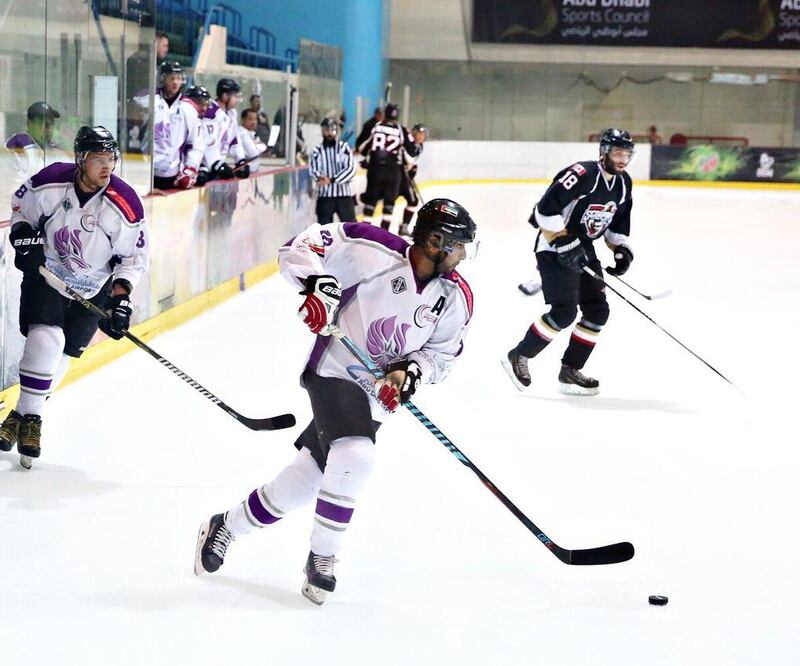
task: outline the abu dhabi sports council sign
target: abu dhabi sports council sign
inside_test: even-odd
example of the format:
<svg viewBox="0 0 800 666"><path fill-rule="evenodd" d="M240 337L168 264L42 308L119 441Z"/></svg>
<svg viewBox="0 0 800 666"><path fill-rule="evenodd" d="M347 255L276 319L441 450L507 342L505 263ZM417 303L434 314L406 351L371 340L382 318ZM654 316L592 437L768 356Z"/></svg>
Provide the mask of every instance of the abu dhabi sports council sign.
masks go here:
<svg viewBox="0 0 800 666"><path fill-rule="evenodd" d="M690 47L788 49L800 49L800 0L473 0L473 42L496 43Z"/></svg>

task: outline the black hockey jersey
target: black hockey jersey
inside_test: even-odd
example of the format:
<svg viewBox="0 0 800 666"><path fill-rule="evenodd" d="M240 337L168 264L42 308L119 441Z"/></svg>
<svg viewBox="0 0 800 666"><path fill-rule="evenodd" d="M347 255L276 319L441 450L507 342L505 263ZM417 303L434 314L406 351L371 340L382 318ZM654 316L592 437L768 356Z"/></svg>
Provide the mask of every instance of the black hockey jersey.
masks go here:
<svg viewBox="0 0 800 666"><path fill-rule="evenodd" d="M536 206L534 212L536 222L540 228L552 232L557 232L566 228L570 235L580 238L587 250L593 256L592 242L602 236L612 245L625 244L630 234L630 217L632 206L632 182L630 176L624 172L607 180L598 161L586 161L576 163L560 171ZM537 237L536 251L555 251L545 239L541 233Z"/></svg>
<svg viewBox="0 0 800 666"><path fill-rule="evenodd" d="M416 155L416 146L410 133L406 128L393 121L382 121L374 126L368 139L358 146L358 152L368 157L370 166L397 165L402 164L404 150L412 155Z"/></svg>

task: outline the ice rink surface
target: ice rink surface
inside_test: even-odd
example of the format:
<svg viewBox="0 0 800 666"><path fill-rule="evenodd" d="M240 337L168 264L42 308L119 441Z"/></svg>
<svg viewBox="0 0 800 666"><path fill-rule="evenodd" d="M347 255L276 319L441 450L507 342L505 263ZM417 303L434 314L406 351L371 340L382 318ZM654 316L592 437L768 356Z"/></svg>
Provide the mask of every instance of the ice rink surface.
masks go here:
<svg viewBox="0 0 800 666"><path fill-rule="evenodd" d="M300 298L277 276L152 342L151 346L249 417L295 412L299 427L281 432L252 433L137 350L56 393L44 416L43 456L30 473L18 467L16 454L0 454L0 662L3 666L244 664L305 665L418 664L701 665L788 664L800 662L798 535L800 464L796 427L800 307L798 192L636 186L632 240L636 260L626 278L641 290L673 289L671 297L650 302L625 294L740 387L742 396L617 297L609 293L612 315L585 370L601 380L601 395L591 398L561 396L555 383L566 332L532 363L533 384L524 395L513 388L498 361L545 309L541 295L525 298L515 286L531 275L533 232L525 221L543 185L470 185L424 190L425 198L445 194L464 204L479 224L480 253L463 271L475 291L475 316L464 354L445 383L420 389L414 402L538 525L561 546L581 549L629 539L637 547L634 560L617 566L564 566L408 413L398 413L379 432L377 468L358 504L337 569L339 588L323 608L314 607L299 594L314 506L232 544L222 571L198 579L192 572L196 531L201 520L236 504L293 459L292 442L311 415L297 378L312 339L294 315ZM650 594L669 595L668 607L648 606Z"/></svg>

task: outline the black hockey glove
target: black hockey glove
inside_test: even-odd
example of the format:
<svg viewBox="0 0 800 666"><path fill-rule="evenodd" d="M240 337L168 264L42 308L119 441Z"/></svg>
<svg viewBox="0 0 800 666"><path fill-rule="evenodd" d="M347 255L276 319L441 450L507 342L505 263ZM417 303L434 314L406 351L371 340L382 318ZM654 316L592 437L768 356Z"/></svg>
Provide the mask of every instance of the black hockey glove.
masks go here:
<svg viewBox="0 0 800 666"><path fill-rule="evenodd" d="M615 247L614 254L615 266L605 268L607 273L614 276L620 276L625 274L630 267L633 260L633 254L631 249L626 245L619 245Z"/></svg>
<svg viewBox="0 0 800 666"><path fill-rule="evenodd" d="M566 236L555 239L552 244L556 249L558 262L563 267L578 273L582 272L583 267L587 265L588 261L588 257L584 248L579 238L574 236Z"/></svg>
<svg viewBox="0 0 800 666"><path fill-rule="evenodd" d="M408 402L419 387L421 382L422 372L421 368L416 361L401 360L389 364L386 370L386 374L389 375L396 371L401 371L405 372L404 380L399 391L400 404Z"/></svg>
<svg viewBox="0 0 800 666"><path fill-rule="evenodd" d="M205 185L210 179L210 175L208 171L204 169L202 169L198 172L195 184L197 187L201 187Z"/></svg>
<svg viewBox="0 0 800 666"><path fill-rule="evenodd" d="M118 294L120 295L110 297L107 306L106 312L108 317L100 320L99 327L107 336L116 340L121 339L128 330L132 313L132 309L130 306L130 298L128 294Z"/></svg>
<svg viewBox="0 0 800 666"><path fill-rule="evenodd" d="M242 159L237 162L233 171L236 177L241 179L248 178L250 174L250 167L247 159Z"/></svg>
<svg viewBox="0 0 800 666"><path fill-rule="evenodd" d="M34 229L26 222L18 222L12 228L9 239L15 252L15 258L14 262L17 269L24 272L37 272L39 266L45 265L44 244L44 233L39 229Z"/></svg>
<svg viewBox="0 0 800 666"><path fill-rule="evenodd" d="M210 179L226 180L234 178L234 173L232 168L226 163L218 160L211 168L210 173Z"/></svg>

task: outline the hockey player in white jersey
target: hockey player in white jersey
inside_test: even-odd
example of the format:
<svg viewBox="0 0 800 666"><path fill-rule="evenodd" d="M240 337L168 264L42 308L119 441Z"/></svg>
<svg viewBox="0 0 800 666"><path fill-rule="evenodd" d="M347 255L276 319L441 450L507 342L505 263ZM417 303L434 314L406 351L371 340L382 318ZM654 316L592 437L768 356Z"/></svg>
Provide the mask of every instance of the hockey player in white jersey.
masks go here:
<svg viewBox="0 0 800 666"><path fill-rule="evenodd" d="M100 328L112 338L120 339L128 328L132 313L130 294L148 265L148 246L142 203L133 188L112 173L119 155L117 142L106 128L80 127L74 142L75 163L57 163L40 170L13 194L10 240L15 253L15 266L23 272L20 301L20 330L26 338L19 365L20 397L15 409L10 412L0 426L0 451L10 451L16 442L23 466L30 467L30 459L40 457L43 404L66 372L70 359L80 357L98 328L98 317L63 293L48 285L38 269L44 266L74 290L108 313L109 318L99 321Z"/></svg>
<svg viewBox="0 0 800 666"><path fill-rule="evenodd" d="M161 85L156 93L155 100L153 131L153 154L154 188L159 190L180 189L187 189L193 186L196 182L204 148L203 139L200 129L200 116L204 111L204 107L198 100L181 95L181 89L185 81L181 65L176 62L164 62L160 68Z"/></svg>
<svg viewBox="0 0 800 666"><path fill-rule="evenodd" d="M465 209L450 199L434 199L420 208L412 245L383 229L357 223L314 224L280 249L279 260L282 274L306 297L298 313L316 337L300 380L309 395L314 418L294 444L300 453L289 466L226 513L214 515L201 526L196 549L195 573L214 572L222 565L230 541L280 520L291 511L316 500L316 508L302 594L319 605L336 586L333 566L360 492L374 464L376 431L386 418L413 395L421 384L442 382L463 350L464 338L472 315L473 295L467 283L455 269L470 249L474 251L476 226ZM367 368L356 361L342 344L330 336L329 325L333 322L387 374L386 379L376 382Z"/></svg>
<svg viewBox="0 0 800 666"><path fill-rule="evenodd" d="M241 145L238 140L238 127L236 107L242 97L240 86L234 79L224 78L217 81L216 98L211 104L201 120L205 147L199 184L218 179L245 178L249 176L249 168ZM230 155L238 168L236 172L226 161Z"/></svg>
<svg viewBox="0 0 800 666"><path fill-rule="evenodd" d="M266 145L257 134L259 114L257 110L249 108L241 111L241 124L238 129L238 137L244 156L246 163L239 166L235 172L242 171L248 175L257 172L259 168L259 157L264 155L267 149Z"/></svg>

